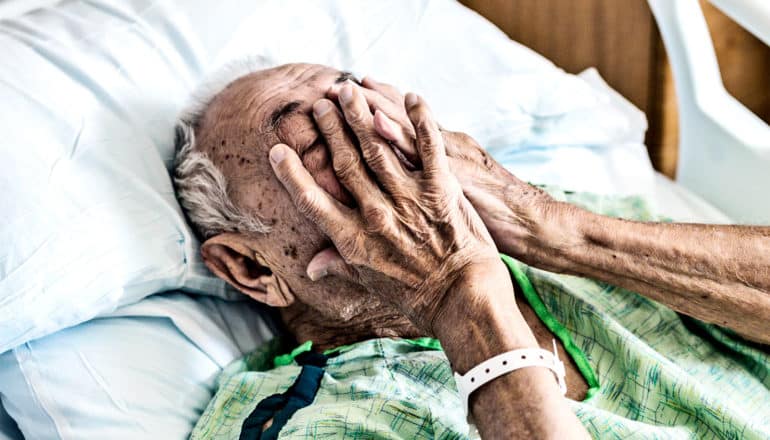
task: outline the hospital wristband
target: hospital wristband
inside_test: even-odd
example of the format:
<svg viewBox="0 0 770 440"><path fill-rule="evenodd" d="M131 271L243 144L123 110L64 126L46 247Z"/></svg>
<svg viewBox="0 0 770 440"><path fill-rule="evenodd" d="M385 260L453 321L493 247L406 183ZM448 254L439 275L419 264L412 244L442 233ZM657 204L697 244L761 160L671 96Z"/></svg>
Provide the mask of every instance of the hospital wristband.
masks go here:
<svg viewBox="0 0 770 440"><path fill-rule="evenodd" d="M464 376L455 372L454 376L459 393L464 405L465 416L469 414L468 401L470 394L485 384L501 376L519 369L530 367L544 367L549 369L555 374L561 393L566 394L565 368L563 362L558 358L555 339L553 343L554 349L553 353L543 349L537 348L518 349L495 356L470 369Z"/></svg>

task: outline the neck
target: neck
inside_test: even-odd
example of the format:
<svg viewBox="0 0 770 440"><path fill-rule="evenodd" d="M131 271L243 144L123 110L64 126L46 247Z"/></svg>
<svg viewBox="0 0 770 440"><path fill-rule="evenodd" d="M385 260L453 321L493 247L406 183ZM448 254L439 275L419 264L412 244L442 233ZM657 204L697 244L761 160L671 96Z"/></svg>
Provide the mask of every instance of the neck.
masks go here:
<svg viewBox="0 0 770 440"><path fill-rule="evenodd" d="M298 302L289 307L281 309L281 318L299 343L311 340L315 349L321 351L374 338L387 337L413 338L423 336L407 319L394 312L388 311L367 311L366 313L348 320L335 320L322 316L318 312L304 304Z"/></svg>

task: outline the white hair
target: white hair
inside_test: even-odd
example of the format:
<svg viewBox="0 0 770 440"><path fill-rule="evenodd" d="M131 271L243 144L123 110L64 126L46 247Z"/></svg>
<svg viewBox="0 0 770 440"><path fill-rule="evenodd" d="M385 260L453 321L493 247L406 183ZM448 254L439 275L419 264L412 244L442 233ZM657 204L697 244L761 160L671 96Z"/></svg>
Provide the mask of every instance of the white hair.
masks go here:
<svg viewBox="0 0 770 440"><path fill-rule="evenodd" d="M235 205L229 196L227 179L206 154L196 148L196 131L199 127L200 120L211 102L228 84L241 77L257 71L272 67L275 63L267 57L258 56L236 61L227 65L210 76L193 94L191 102L181 114L176 125L175 152L173 178L177 196L183 209L199 235L205 239L222 232L264 233L270 231L270 225L265 221Z"/></svg>

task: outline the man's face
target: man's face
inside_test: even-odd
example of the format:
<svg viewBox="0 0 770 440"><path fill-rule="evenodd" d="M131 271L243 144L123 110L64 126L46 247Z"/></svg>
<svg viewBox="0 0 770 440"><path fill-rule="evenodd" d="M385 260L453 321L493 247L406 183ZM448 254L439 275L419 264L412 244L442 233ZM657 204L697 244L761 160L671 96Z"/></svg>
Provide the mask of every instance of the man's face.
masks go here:
<svg viewBox="0 0 770 440"><path fill-rule="evenodd" d="M292 64L254 73L234 81L214 99L204 114L198 129L198 148L207 153L227 179L230 196L236 205L272 225L272 232L252 238L256 241L255 250L269 270L286 284L299 300L331 319L348 319L368 309L382 308L377 300L363 294L356 286L330 276L312 284L305 272L306 266L312 257L330 244L318 228L300 214L273 173L268 160L269 148L278 143L284 143L297 151L308 171L323 188L338 200L349 205L352 200L334 174L328 149L312 118L312 104L325 96L330 87L348 79L349 75L328 67L308 64Z"/></svg>

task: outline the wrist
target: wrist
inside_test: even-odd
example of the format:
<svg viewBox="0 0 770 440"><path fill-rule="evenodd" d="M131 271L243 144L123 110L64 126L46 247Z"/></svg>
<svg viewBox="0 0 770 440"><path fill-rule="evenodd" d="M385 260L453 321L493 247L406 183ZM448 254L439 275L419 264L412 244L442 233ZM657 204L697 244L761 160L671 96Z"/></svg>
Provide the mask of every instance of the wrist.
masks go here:
<svg viewBox="0 0 770 440"><path fill-rule="evenodd" d="M530 265L557 272L571 272L574 265L572 255L577 251L584 248L586 240L586 231L591 223L595 222L595 215L576 206L563 202L549 200L533 210L525 232L517 234L510 234L506 236L506 244L503 248L506 253Z"/></svg>
<svg viewBox="0 0 770 440"><path fill-rule="evenodd" d="M522 348L538 348L537 341L516 305L512 283L506 269L498 259L499 267L491 264L469 268L453 285L454 295L449 298L457 302L441 310L436 328L436 333L455 372L464 375L472 368L497 355ZM553 422L553 414L567 414L565 422L570 426L580 428L569 412L552 372L545 368L524 368L503 375L480 387L469 396L469 408L483 437L496 438L511 438L513 432L537 437L564 438L556 433L564 427Z"/></svg>
<svg viewBox="0 0 770 440"><path fill-rule="evenodd" d="M462 374L477 364L498 354L521 348L537 348L537 342L517 306L515 300L512 282L507 270L500 259L486 263L469 266L455 282L447 293L447 298L434 320L433 333L440 340L455 371ZM467 350L468 346L473 346L473 350Z"/></svg>

